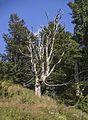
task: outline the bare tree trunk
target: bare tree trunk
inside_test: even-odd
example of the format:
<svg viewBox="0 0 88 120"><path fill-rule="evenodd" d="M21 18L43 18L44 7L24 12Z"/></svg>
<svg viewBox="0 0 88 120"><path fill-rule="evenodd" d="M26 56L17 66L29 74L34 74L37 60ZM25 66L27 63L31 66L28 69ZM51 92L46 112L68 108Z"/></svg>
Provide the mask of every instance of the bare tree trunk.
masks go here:
<svg viewBox="0 0 88 120"><path fill-rule="evenodd" d="M35 95L39 97L41 97L41 85L36 85L35 83Z"/></svg>
<svg viewBox="0 0 88 120"><path fill-rule="evenodd" d="M75 76L76 88L76 96L79 97L80 95L80 91L79 80L78 67L78 62L76 60L75 67Z"/></svg>
<svg viewBox="0 0 88 120"><path fill-rule="evenodd" d="M40 82L36 82L35 85L35 95L39 97L41 97L41 83Z"/></svg>
<svg viewBox="0 0 88 120"><path fill-rule="evenodd" d="M80 94L80 88L78 82L76 85L76 96L78 96L79 98Z"/></svg>

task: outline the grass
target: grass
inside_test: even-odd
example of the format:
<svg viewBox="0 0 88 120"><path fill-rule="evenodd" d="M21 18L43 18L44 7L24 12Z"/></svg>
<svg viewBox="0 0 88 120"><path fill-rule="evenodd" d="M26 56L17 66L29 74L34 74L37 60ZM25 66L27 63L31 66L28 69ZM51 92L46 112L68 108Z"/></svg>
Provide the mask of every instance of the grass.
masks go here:
<svg viewBox="0 0 88 120"><path fill-rule="evenodd" d="M2 82L0 82L0 120L88 120L88 114L85 113L75 108L69 107L67 107L63 104L61 104L53 99L47 96L43 96L40 98L39 98L36 96L35 96L33 91L29 89L25 88L18 84L13 84L12 82L4 81Z"/></svg>

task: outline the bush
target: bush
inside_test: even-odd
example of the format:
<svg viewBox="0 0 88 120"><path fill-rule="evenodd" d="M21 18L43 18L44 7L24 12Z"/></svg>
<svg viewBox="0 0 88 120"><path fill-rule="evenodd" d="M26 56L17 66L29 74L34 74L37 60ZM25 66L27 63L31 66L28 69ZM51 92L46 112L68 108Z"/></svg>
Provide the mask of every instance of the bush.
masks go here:
<svg viewBox="0 0 88 120"><path fill-rule="evenodd" d="M88 113L88 94L87 96L81 99L78 105L78 108L87 113Z"/></svg>

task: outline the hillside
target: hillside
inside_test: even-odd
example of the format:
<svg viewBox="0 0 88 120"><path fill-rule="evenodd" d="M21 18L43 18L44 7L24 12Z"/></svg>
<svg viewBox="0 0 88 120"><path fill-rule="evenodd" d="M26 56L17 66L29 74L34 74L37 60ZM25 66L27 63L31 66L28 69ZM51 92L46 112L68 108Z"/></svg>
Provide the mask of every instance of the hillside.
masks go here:
<svg viewBox="0 0 88 120"><path fill-rule="evenodd" d="M33 91L26 88L24 88L20 85L16 84L11 83L13 82L8 82L5 81L1 82L0 83L0 120L88 120L88 115L85 113L84 113L81 111L71 107L67 107L63 104L62 104L47 96L42 96L42 98L37 98L37 96L35 96Z"/></svg>

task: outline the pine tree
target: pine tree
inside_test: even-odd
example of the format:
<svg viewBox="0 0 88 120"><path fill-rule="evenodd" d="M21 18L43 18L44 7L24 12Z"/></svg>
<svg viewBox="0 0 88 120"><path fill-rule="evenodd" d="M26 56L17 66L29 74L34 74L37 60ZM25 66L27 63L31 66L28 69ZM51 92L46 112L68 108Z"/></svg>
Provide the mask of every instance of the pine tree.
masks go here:
<svg viewBox="0 0 88 120"><path fill-rule="evenodd" d="M75 33L74 37L75 41L76 41L80 44L81 56L82 56L78 61L78 68L79 82L82 81L80 86L81 94L87 89L85 89L87 85L87 84L85 86L85 83L87 83L88 74L87 75L88 69L88 6L87 8L88 4L88 0L77 0L75 1L73 2L75 3L69 3L69 5L72 10L72 15L73 21L71 22L75 25L74 30L74 35Z"/></svg>
<svg viewBox="0 0 88 120"><path fill-rule="evenodd" d="M22 20L16 15L18 14L11 14L9 22L9 27L8 32L9 32L8 34L4 34L3 37L6 43L6 55L4 56L6 60L6 62L10 63L11 65L11 66L8 72L10 73L9 76L13 77L14 80L20 82L24 82L30 79L30 63L27 57L26 57L20 53L19 49L23 49L21 50L25 52L23 53L27 53L27 51L26 47L28 43L27 41L27 37L30 32L26 26L25 27L25 23L23 19Z"/></svg>

